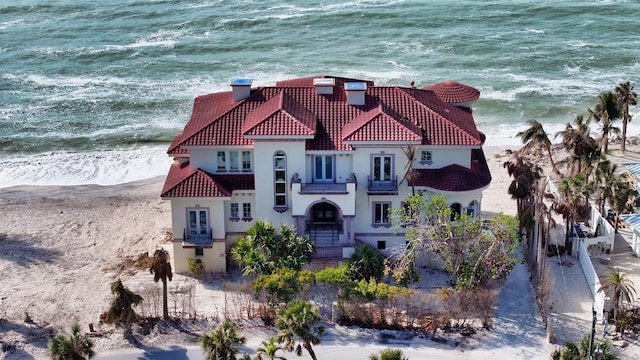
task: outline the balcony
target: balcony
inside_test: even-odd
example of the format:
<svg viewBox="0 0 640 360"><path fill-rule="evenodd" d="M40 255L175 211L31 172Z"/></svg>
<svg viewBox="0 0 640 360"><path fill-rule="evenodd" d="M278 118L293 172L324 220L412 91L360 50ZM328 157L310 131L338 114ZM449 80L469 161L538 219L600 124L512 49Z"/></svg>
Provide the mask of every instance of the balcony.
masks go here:
<svg viewBox="0 0 640 360"><path fill-rule="evenodd" d="M301 184L300 194L347 194L347 183L325 183L319 182L317 183L313 183Z"/></svg>
<svg viewBox="0 0 640 360"><path fill-rule="evenodd" d="M368 195L398 195L398 186L397 175L393 179L387 180L374 180L368 177Z"/></svg>
<svg viewBox="0 0 640 360"><path fill-rule="evenodd" d="M184 229L183 236L183 241L182 246L186 248L203 247L207 247L209 248L213 246L212 230L210 228L206 234L193 234L188 231L188 229Z"/></svg>

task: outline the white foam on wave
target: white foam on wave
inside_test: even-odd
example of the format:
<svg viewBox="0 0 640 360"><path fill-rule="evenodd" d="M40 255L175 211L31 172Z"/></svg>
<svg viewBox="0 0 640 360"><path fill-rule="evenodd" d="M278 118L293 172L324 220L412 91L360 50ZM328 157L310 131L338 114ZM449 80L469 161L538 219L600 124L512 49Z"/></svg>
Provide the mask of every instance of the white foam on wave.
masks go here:
<svg viewBox="0 0 640 360"><path fill-rule="evenodd" d="M8 157L0 158L0 188L21 185L83 185L87 184L112 185L147 179L167 175L172 159L166 155L166 146L156 146L126 150L121 150L81 153L60 152L21 157Z"/></svg>

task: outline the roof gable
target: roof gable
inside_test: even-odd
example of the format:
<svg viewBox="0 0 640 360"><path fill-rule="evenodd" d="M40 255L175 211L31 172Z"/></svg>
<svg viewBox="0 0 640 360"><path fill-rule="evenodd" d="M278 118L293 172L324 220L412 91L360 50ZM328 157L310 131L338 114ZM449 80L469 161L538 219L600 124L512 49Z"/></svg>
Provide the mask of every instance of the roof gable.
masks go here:
<svg viewBox="0 0 640 360"><path fill-rule="evenodd" d="M244 136L270 136L274 137L291 136L302 136L313 137L315 134L316 122L317 124L316 116L284 91L282 91L248 114L245 119L242 132Z"/></svg>
<svg viewBox="0 0 640 360"><path fill-rule="evenodd" d="M381 104L367 112L364 112L346 125L342 131L342 138L343 142L393 141L414 142L422 142L422 135L420 129L406 120L398 120L397 115L393 115Z"/></svg>

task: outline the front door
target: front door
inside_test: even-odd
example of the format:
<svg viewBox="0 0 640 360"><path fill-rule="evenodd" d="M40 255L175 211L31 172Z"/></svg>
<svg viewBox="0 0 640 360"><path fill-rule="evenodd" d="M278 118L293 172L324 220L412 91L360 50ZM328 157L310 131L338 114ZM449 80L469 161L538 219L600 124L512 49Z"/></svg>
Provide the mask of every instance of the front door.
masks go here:
<svg viewBox="0 0 640 360"><path fill-rule="evenodd" d="M312 211L312 219L313 223L335 223L337 219L337 212L335 206L328 203L320 203L313 206Z"/></svg>

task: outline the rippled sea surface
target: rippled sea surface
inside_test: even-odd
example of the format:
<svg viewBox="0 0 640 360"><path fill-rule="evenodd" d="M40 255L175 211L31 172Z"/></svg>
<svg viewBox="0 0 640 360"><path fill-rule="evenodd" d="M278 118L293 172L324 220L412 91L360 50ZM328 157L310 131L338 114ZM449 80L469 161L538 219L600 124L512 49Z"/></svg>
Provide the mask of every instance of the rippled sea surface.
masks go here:
<svg viewBox="0 0 640 360"><path fill-rule="evenodd" d="M254 85L274 85L277 80L319 74L365 78L382 85L426 85L452 79L479 88L482 97L473 108L478 127L488 135L487 145L518 144L514 135L528 118L539 119L552 134L594 105L599 92L613 90L618 83L628 80L637 85L640 71L640 1L532 1L514 0L492 1L382 1L291 1L182 1L178 0L156 1L16 1L0 3L0 187L22 184L111 184L166 174L170 160L165 154L168 144L187 122L194 98L199 94L229 90L229 78L240 76L254 78ZM640 134L640 121L631 122L630 135Z"/></svg>

